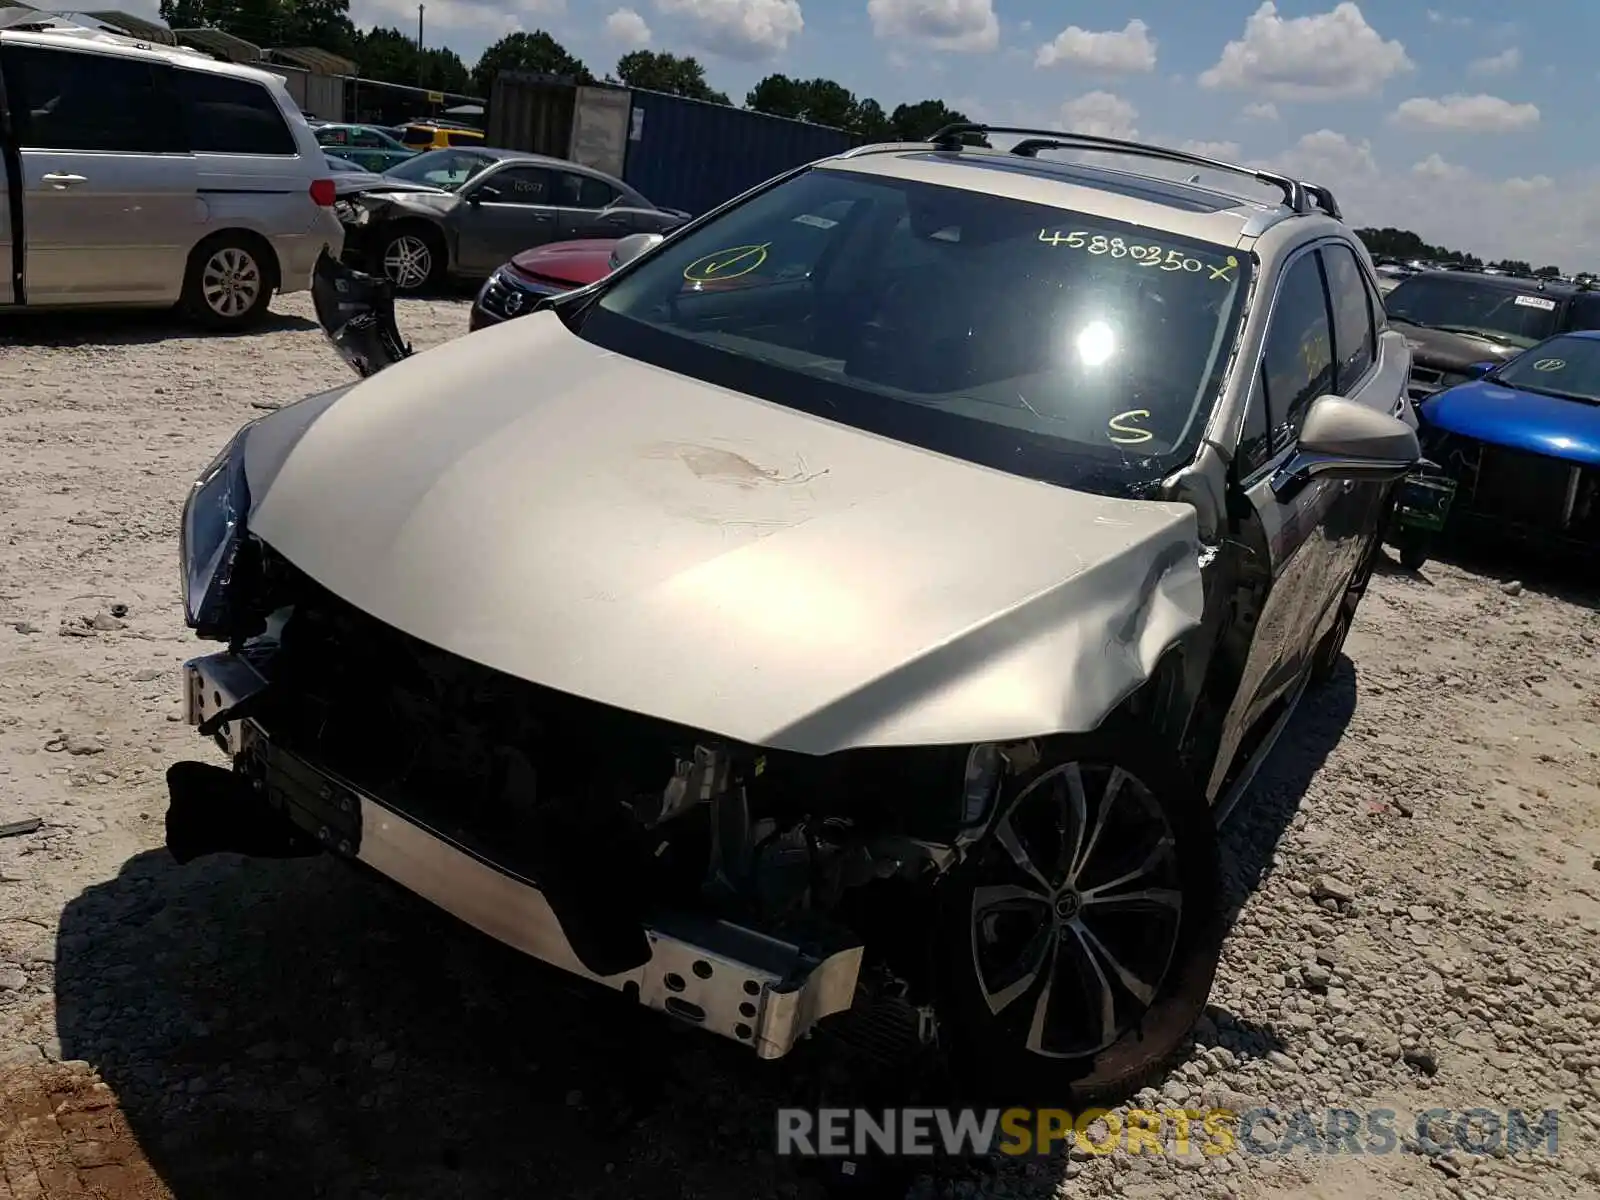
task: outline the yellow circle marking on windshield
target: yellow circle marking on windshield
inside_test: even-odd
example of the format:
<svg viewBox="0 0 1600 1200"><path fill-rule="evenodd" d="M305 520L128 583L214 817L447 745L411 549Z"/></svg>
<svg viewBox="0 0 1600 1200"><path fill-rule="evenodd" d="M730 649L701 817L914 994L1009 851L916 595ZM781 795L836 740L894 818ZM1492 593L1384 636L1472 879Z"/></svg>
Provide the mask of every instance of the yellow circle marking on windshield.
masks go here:
<svg viewBox="0 0 1600 1200"><path fill-rule="evenodd" d="M759 269L767 259L770 243L765 244L738 246L718 251L694 261L684 269L683 278L692 283L700 283L736 279Z"/></svg>
<svg viewBox="0 0 1600 1200"><path fill-rule="evenodd" d="M1114 443L1122 445L1141 444L1153 439L1153 433L1131 422L1151 416L1149 410L1139 409L1116 414L1108 422L1108 437Z"/></svg>
<svg viewBox="0 0 1600 1200"><path fill-rule="evenodd" d="M1556 371L1565 367L1565 361L1557 358L1547 358L1536 361L1533 365L1533 369L1537 371L1546 372Z"/></svg>

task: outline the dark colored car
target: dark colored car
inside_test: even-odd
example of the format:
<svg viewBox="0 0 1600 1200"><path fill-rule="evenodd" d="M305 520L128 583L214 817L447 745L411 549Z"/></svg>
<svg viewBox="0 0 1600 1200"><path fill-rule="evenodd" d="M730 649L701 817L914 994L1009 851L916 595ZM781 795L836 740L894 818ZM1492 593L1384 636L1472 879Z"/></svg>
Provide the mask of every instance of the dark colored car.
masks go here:
<svg viewBox="0 0 1600 1200"><path fill-rule="evenodd" d="M468 329L475 330L513 318L532 310L538 299L588 285L604 277L614 267L613 250L620 239L583 239L555 243L522 252L494 272L479 291L471 310Z"/></svg>
<svg viewBox="0 0 1600 1200"><path fill-rule="evenodd" d="M1410 482L1400 493L1396 514L1402 563L1413 569L1423 565L1436 536L1473 527L1570 550L1600 550L1600 330L1558 333L1500 364L1479 363L1481 378L1439 391L1418 406L1422 451L1441 470Z"/></svg>
<svg viewBox="0 0 1600 1200"><path fill-rule="evenodd" d="M1577 285L1466 271L1430 271L1403 280L1383 298L1389 318L1407 337L1413 353L1410 393L1413 400L1420 400L1440 390L1474 379L1473 365L1482 362L1504 362L1549 336L1569 330L1600 328L1600 292Z"/></svg>
<svg viewBox="0 0 1600 1200"><path fill-rule="evenodd" d="M385 172L385 177L410 186L406 191L375 187L347 195L339 211L346 230L346 261L387 278L401 294L439 286L448 277L482 280L520 251L551 242L665 232L687 219L687 213L659 208L619 179L569 161L511 151L473 147L438 150L422 154Z"/></svg>

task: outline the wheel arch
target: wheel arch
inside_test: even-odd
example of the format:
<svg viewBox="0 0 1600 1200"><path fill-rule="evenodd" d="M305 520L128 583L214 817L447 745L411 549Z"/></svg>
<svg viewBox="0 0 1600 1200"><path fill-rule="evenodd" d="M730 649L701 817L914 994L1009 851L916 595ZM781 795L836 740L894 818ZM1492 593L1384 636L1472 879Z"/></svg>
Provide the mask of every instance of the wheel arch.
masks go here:
<svg viewBox="0 0 1600 1200"><path fill-rule="evenodd" d="M195 243L186 260L185 279L193 269L202 253L210 247L230 240L246 244L258 255L266 276L266 282L270 290L275 293L280 289L283 275L282 266L275 248L269 238L257 230L241 225L232 225L209 232Z"/></svg>

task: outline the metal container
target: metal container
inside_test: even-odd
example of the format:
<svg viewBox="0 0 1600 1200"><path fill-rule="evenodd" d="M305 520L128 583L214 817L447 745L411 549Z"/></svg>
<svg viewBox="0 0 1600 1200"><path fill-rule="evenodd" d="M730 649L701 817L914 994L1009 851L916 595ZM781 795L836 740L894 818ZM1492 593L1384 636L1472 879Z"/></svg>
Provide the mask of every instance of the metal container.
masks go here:
<svg viewBox="0 0 1600 1200"><path fill-rule="evenodd" d="M500 71L494 80L487 113L486 143L493 147L565 158L569 157L574 119L577 88L572 80L539 73L516 71Z"/></svg>
<svg viewBox="0 0 1600 1200"><path fill-rule="evenodd" d="M854 135L840 130L661 93L635 90L633 94L623 178L657 205L685 210L698 215L788 169L843 151L861 140Z"/></svg>

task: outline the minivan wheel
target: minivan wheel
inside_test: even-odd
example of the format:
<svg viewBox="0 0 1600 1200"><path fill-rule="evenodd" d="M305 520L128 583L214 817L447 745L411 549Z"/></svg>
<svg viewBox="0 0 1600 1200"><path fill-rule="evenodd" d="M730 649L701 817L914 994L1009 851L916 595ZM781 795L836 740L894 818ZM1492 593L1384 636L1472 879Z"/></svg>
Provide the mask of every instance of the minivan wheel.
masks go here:
<svg viewBox="0 0 1600 1200"><path fill-rule="evenodd" d="M1416 572L1430 559L1432 537L1427 533L1414 530L1405 530L1398 536L1397 543L1400 563L1405 569Z"/></svg>
<svg viewBox="0 0 1600 1200"><path fill-rule="evenodd" d="M401 293L415 293L434 287L442 281L445 269L445 251L440 239L430 231L419 225L402 225L380 240L377 266L382 275Z"/></svg>
<svg viewBox="0 0 1600 1200"><path fill-rule="evenodd" d="M257 247L245 240L226 236L199 245L191 256L184 287L182 306L190 317L208 328L219 330L243 329L258 323L267 311L274 288L272 276Z"/></svg>
<svg viewBox="0 0 1600 1200"><path fill-rule="evenodd" d="M1118 728L1061 740L1032 769L1008 782L996 823L940 888L940 1028L961 1081L991 1101L1006 1104L1116 1103L1158 1076L1186 1039L1206 1004L1220 956L1219 851L1213 815L1172 754L1141 728Z"/></svg>

